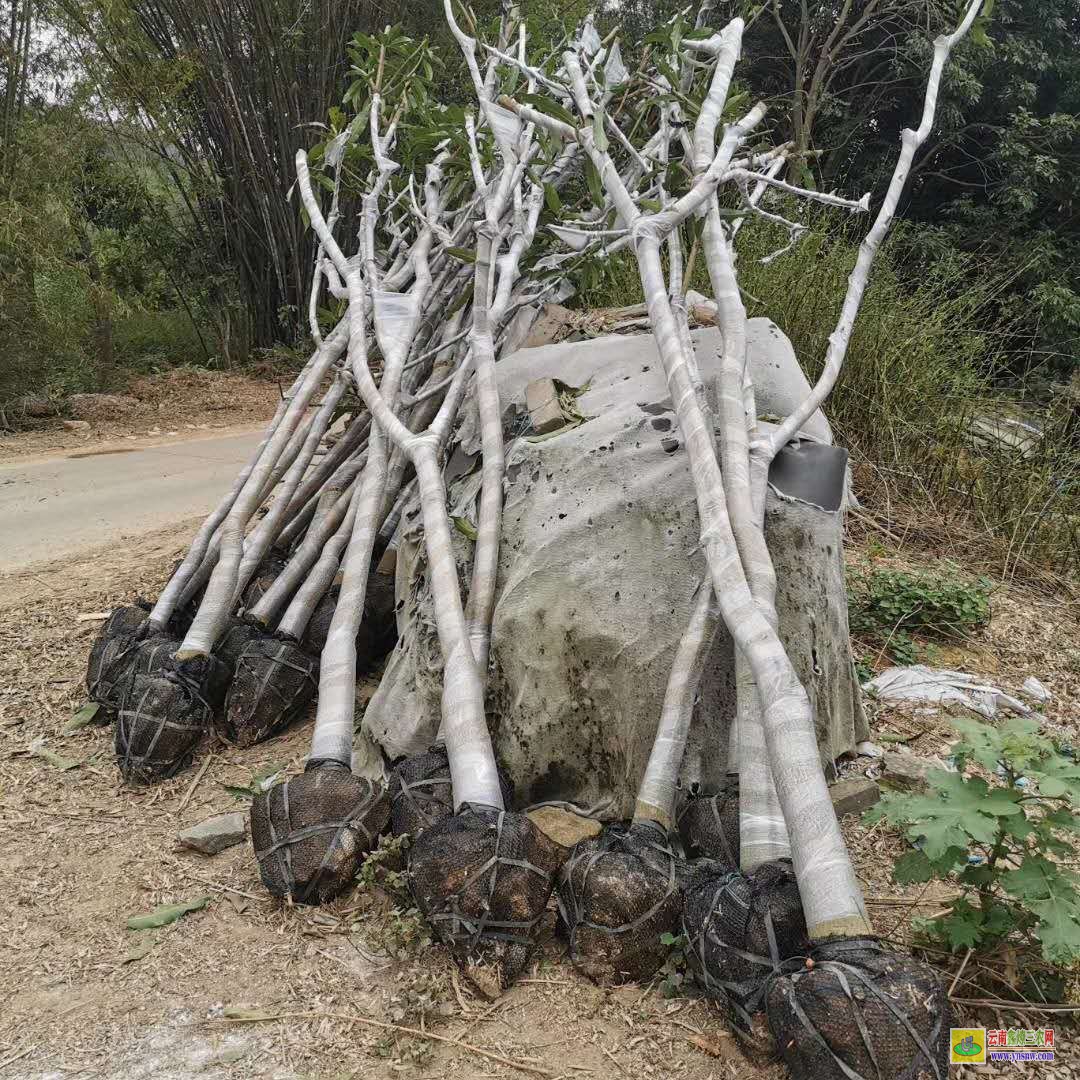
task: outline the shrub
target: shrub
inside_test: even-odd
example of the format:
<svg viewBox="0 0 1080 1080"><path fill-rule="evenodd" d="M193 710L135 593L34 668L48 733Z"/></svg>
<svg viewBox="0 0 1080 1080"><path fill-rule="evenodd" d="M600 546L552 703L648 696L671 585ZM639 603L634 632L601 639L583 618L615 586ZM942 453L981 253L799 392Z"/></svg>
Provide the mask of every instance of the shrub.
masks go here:
<svg viewBox="0 0 1080 1080"><path fill-rule="evenodd" d="M985 578L971 580L961 576L934 575L886 569L874 569L868 573L851 575L848 588L851 595L850 624L854 634L882 644L899 663L912 663L918 659L919 650L911 635L915 633L943 640L960 640L989 622L991 582Z"/></svg>
<svg viewBox="0 0 1080 1080"><path fill-rule="evenodd" d="M1037 944L1048 963L1067 966L1080 960L1080 875L1066 865L1076 859L1075 837L1080 831L1080 765L1039 732L1038 724L1015 716L999 726L972 720L953 721L963 737L952 749L957 771L933 770L928 775L929 791L925 794L888 794L863 819L868 823L884 820L898 827L917 847L896 861L892 877L900 884L944 880L959 886L960 894L941 917L916 922L923 934L953 950L968 948L987 950L1007 942Z"/></svg>
<svg viewBox="0 0 1080 1080"><path fill-rule="evenodd" d="M976 417L1023 407L1027 385L1013 382L1017 328L1001 323L1000 295L1010 286L994 265L966 255L939 261L931 271L899 262L903 241L887 246L877 261L849 347L843 374L825 409L839 441L851 451L860 500L892 513L899 507L935 540L943 536L1010 570L1024 561L1041 562L1068 573L1080 562L1080 460L1075 441L1075 407L1071 401L1043 418L1044 435L1022 454L1015 447L977 444L971 430ZM811 381L818 375L835 325L865 223L810 215L811 230L789 254L763 265L761 259L780 246L787 237L755 222L740 231L737 243L741 286L749 317L768 316L787 334ZM620 254L603 261L589 261L578 276L578 303L585 307L624 306L643 299L632 255ZM691 286L711 296L707 272L698 257Z"/></svg>

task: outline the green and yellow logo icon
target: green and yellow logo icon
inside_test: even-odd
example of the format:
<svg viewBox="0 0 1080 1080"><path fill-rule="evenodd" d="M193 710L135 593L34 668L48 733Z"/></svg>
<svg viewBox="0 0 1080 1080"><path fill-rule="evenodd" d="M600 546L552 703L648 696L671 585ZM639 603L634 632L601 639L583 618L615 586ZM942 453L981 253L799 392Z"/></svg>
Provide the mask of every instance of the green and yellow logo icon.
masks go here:
<svg viewBox="0 0 1080 1080"><path fill-rule="evenodd" d="M965 1063L972 1064L981 1064L986 1063L986 1034L985 1029L960 1029L952 1028L950 1032L950 1063L957 1064Z"/></svg>

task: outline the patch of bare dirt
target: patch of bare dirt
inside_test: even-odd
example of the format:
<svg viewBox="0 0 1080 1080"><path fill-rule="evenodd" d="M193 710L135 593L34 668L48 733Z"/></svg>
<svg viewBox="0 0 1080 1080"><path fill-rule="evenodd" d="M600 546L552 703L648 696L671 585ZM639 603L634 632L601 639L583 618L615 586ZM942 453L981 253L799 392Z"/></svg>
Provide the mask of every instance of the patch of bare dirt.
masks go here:
<svg viewBox="0 0 1080 1080"><path fill-rule="evenodd" d="M311 718L249 752L220 744L206 746L193 769L157 787L137 789L121 786L112 760L111 729L91 726L67 735L63 729L84 700L82 678L98 615L136 595L153 595L195 528L190 524L135 540L123 551L104 550L27 573L0 576L0 856L10 891L0 912L5 994L0 997L0 1063L11 1061L2 1075L38 1080L67 1074L115 1078L261 1077L298 1078L395 1077L611 1077L780 1080L782 1071L751 1069L738 1054L713 1005L702 1000L666 1000L655 986L603 991L577 977L564 959L549 912L548 939L528 977L494 1004L475 997L415 914L385 893L361 886L326 908L288 907L266 896L248 843L209 858L180 849L176 832L217 812L247 808L225 786L245 787L262 768L299 771L307 751ZM210 896L208 906L161 930L131 931L125 920L162 904ZM28 753L29 744L43 736L45 748L74 764L66 770Z"/></svg>
<svg viewBox="0 0 1080 1080"><path fill-rule="evenodd" d="M167 1080L195 1077L347 1078L612 1077L700 1080L780 1080L784 1070L752 1068L738 1053L715 1005L698 998L665 999L658 986L600 990L574 974L551 930L529 976L494 1004L475 997L413 911L391 894L362 885L323 909L290 907L266 896L248 843L209 858L181 849L175 837L181 828L248 804L225 788L245 788L260 770L299 770L307 750L311 718L250 751L209 743L187 773L153 788L131 789L118 782L109 728L63 730L82 702L86 654L104 613L117 603L156 592L196 526L191 522L128 543L0 579L0 856L8 889L0 914L4 994L0 996L0 1061L4 1076L35 1080L64 1076ZM1037 673L1054 694L1047 721L1076 730L1076 674L1053 658L1077 638L1050 601L1009 590L995 600L995 621L970 657L992 657L995 676ZM930 914L948 901L948 887L899 888L888 877L902 843L894 833L848 819L845 828L877 928L892 939L906 940L913 913ZM947 729L910 715L876 714L874 731L913 734L916 721L928 729L914 738L912 750L938 754L948 743ZM132 931L125 921L158 905L202 897L210 903L166 928ZM37 738L70 768L28 753Z"/></svg>
<svg viewBox="0 0 1080 1080"><path fill-rule="evenodd" d="M176 437L240 426L250 426L270 419L287 384L243 373L221 372L185 367L137 379L120 395L79 395L76 412L82 419L78 430L66 429L60 416L39 420L34 428L14 433L0 433L0 460L72 450L94 449L103 442Z"/></svg>

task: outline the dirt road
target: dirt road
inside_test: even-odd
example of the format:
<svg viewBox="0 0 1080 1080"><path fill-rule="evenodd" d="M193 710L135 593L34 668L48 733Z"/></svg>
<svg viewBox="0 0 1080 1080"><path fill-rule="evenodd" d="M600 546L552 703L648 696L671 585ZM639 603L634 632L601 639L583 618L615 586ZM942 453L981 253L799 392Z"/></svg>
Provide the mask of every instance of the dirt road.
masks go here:
<svg viewBox="0 0 1080 1080"><path fill-rule="evenodd" d="M9 572L145 533L211 511L259 442L262 427L232 429L228 435L141 443L107 443L82 451L56 456L19 459L0 465L0 572Z"/></svg>

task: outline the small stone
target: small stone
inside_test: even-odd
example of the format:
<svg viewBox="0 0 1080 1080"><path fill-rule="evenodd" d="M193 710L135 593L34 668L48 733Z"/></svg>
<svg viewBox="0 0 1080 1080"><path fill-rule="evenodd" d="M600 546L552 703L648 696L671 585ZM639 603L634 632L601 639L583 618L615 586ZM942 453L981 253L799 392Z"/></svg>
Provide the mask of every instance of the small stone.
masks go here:
<svg viewBox="0 0 1080 1080"><path fill-rule="evenodd" d="M77 432L89 431L92 428L90 422L82 420L63 420L62 424L65 429L70 431Z"/></svg>
<svg viewBox="0 0 1080 1080"><path fill-rule="evenodd" d="M883 756L884 752L881 748L872 742L868 741L864 741L857 744L855 748L858 755L871 758L879 758Z"/></svg>
<svg viewBox="0 0 1080 1080"><path fill-rule="evenodd" d="M885 753L883 763L884 767L880 780L884 785L911 791L926 789L927 784L926 775L931 768L940 767L940 763L918 757L912 754L898 751Z"/></svg>
<svg viewBox="0 0 1080 1080"><path fill-rule="evenodd" d="M602 827L600 822L560 807L548 806L534 809L527 814L533 824L555 842L566 848L572 848L581 841L598 835L601 831Z"/></svg>
<svg viewBox="0 0 1080 1080"><path fill-rule="evenodd" d="M1025 696L1039 703L1045 703L1051 700L1052 694L1039 679L1033 676L1029 676L1024 682L1021 689Z"/></svg>
<svg viewBox="0 0 1080 1080"><path fill-rule="evenodd" d="M566 425L566 419L562 412L555 383L551 378L530 381L526 388L526 404L534 433L539 435L548 434Z"/></svg>
<svg viewBox="0 0 1080 1080"><path fill-rule="evenodd" d="M246 815L240 811L212 817L181 831L179 837L181 844L207 855L212 855L243 842L246 834Z"/></svg>
<svg viewBox="0 0 1080 1080"><path fill-rule="evenodd" d="M874 806L880 799L880 790L877 783L872 780L862 777L839 781L830 787L830 795L838 818L851 814L860 813Z"/></svg>

